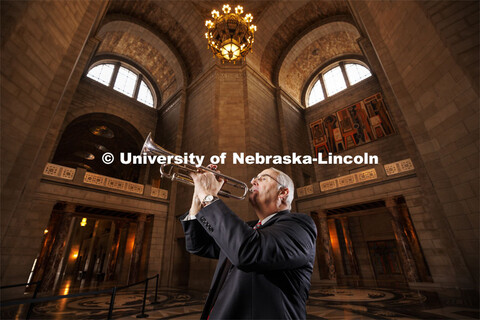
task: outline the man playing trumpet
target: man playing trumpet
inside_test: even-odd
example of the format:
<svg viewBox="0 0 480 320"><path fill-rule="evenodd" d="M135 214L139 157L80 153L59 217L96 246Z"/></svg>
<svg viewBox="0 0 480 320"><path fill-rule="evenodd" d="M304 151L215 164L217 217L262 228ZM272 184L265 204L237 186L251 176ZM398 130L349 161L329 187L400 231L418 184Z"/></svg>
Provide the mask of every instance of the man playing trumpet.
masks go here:
<svg viewBox="0 0 480 320"><path fill-rule="evenodd" d="M211 172L205 171L190 174L194 182L195 188L191 208L181 219L185 235L187 251L203 257L219 259L201 319L306 319L306 306L315 256L316 226L308 215L290 212L294 191L293 182L287 174L270 167L251 180L249 200L259 220L252 223L244 223L217 195L224 182Z"/></svg>

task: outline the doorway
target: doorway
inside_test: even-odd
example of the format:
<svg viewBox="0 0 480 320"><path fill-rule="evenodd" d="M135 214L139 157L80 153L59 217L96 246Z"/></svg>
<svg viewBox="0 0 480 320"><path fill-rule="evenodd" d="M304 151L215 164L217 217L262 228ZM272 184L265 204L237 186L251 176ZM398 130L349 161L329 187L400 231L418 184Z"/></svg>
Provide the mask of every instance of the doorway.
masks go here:
<svg viewBox="0 0 480 320"><path fill-rule="evenodd" d="M33 273L33 282L42 279L42 291L52 291L66 294L70 291L90 288L95 289L134 282L138 279L146 276L153 216L149 216L146 220L139 220L136 214L69 204L69 210L64 204L58 203L52 212L48 226L45 232L41 247Z"/></svg>

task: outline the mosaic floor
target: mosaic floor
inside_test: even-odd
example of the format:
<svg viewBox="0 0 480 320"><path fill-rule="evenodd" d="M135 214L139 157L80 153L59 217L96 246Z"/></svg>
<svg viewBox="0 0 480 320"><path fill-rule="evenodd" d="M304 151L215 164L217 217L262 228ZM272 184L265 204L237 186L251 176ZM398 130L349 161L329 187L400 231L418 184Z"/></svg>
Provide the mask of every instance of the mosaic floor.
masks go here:
<svg viewBox="0 0 480 320"><path fill-rule="evenodd" d="M403 319L480 319L480 314L477 308L463 306L456 301L450 305L440 302L438 295L433 293L396 289L331 288L315 287L310 290L310 296L307 306L308 319ZM153 291L148 291L145 312L149 319L199 319L206 294L201 292L185 291L174 289L161 289L158 293L156 304L152 304L155 300ZM110 298L109 294L92 297L83 297L66 299L35 305L31 319L107 319ZM141 314L143 293L142 289L134 291L118 291L116 298L113 319L137 319L137 315ZM25 312L24 307L2 308L1 319L23 319Z"/></svg>

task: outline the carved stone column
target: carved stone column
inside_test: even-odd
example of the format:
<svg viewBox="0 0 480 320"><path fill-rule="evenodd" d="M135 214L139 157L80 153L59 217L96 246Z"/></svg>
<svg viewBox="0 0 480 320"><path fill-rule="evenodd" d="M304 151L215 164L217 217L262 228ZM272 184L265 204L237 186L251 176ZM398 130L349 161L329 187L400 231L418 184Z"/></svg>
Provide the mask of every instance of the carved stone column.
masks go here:
<svg viewBox="0 0 480 320"><path fill-rule="evenodd" d="M331 245L330 239L330 235L327 220L327 216L325 211L323 211L318 214L319 219L320 229L319 231L325 255L325 261L328 271L328 278L331 280L336 280L336 273L334 261L333 251Z"/></svg>
<svg viewBox="0 0 480 320"><path fill-rule="evenodd" d="M139 274L141 261L141 255L142 251L144 234L145 230L146 214L141 214L138 218L137 223L137 227L135 237L134 247L132 253L130 272L128 283L132 283L136 282Z"/></svg>
<svg viewBox="0 0 480 320"><path fill-rule="evenodd" d="M409 242L406 233L405 227L402 221L401 213L397 204L394 198L389 198L385 200L386 206L390 213L392 217L392 224L398 246L399 250L399 254L408 283L409 282L414 282L419 281L418 273Z"/></svg>
<svg viewBox="0 0 480 320"><path fill-rule="evenodd" d="M95 263L94 258L93 260L94 252L97 246L99 229L100 224L100 220L96 220L95 223L92 236L91 239L90 245L86 254L85 264L84 265L83 270L83 274L81 282L81 287L82 287L92 280L93 271Z"/></svg>
<svg viewBox="0 0 480 320"><path fill-rule="evenodd" d="M61 220L56 229L51 232L55 232L54 237L52 248L48 257L47 262L47 267L45 270L41 287L41 291L48 291L54 289L55 280L57 272L61 265L62 259L68 238L70 226L72 221L73 215L75 211L75 204L67 204L62 215Z"/></svg>
<svg viewBox="0 0 480 320"><path fill-rule="evenodd" d="M110 248L109 249L109 258L107 263L106 282L114 279L115 272L117 264L117 260L119 256L119 252L121 236L122 230L125 229L126 223L122 221L114 221L114 233Z"/></svg>
<svg viewBox="0 0 480 320"><path fill-rule="evenodd" d="M406 233L417 268L418 273L421 281L432 281L431 275L426 262L417 236L407 207L406 203L402 203L397 205L402 215L405 227L407 232Z"/></svg>
<svg viewBox="0 0 480 320"><path fill-rule="evenodd" d="M50 218L49 223L46 229L48 232L44 236L40 253L37 260L35 269L33 277L31 281L34 282L41 280L44 277L46 268L49 268L48 263L48 259L54 243L55 237L54 230L56 230L62 219L62 215L52 213ZM33 286L29 286L29 290L31 290Z"/></svg>
<svg viewBox="0 0 480 320"><path fill-rule="evenodd" d="M341 224L344 237L345 247L346 247L347 255L349 259L350 267L351 265L352 274L357 275L359 275L359 267L354 250L353 245L353 243L351 239L350 232L348 224L348 219L347 217L343 217L339 219Z"/></svg>

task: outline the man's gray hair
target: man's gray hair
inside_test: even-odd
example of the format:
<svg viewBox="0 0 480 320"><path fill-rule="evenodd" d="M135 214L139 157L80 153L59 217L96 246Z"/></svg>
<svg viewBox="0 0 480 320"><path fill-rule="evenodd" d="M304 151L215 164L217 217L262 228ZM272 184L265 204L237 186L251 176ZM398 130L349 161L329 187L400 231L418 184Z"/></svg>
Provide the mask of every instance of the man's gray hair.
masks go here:
<svg viewBox="0 0 480 320"><path fill-rule="evenodd" d="M275 168L272 167L270 168L278 174L277 179L280 184L287 188L288 188L289 192L287 197L286 202L290 210L291 208L291 204L293 200L294 196L294 185L293 181L288 175L281 171Z"/></svg>

